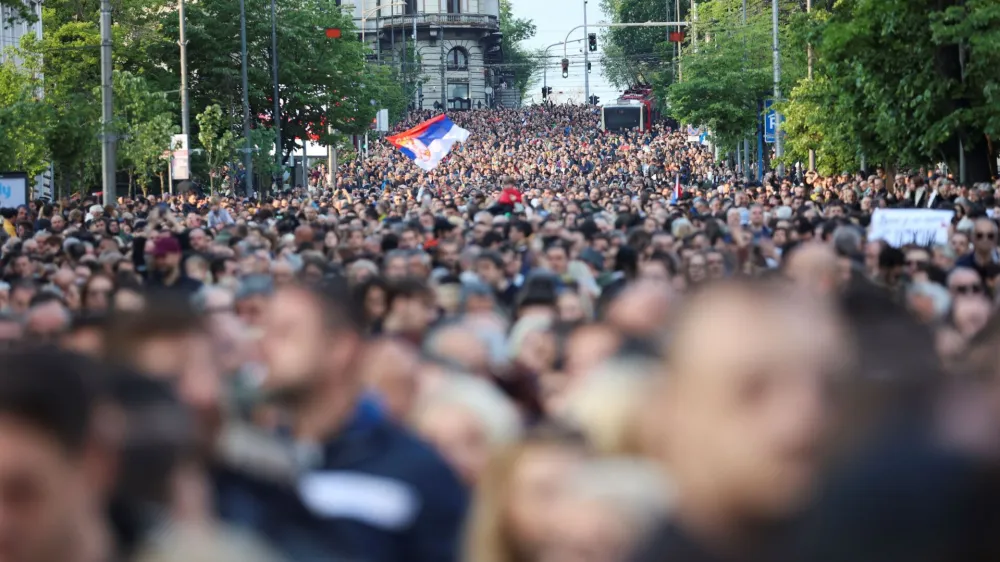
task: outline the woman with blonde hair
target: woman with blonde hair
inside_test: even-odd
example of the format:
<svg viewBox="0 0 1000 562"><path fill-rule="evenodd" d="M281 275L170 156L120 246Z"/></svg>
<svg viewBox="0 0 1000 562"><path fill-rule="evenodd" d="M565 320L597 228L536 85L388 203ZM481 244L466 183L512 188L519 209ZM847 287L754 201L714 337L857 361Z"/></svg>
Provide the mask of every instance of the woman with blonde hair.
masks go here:
<svg viewBox="0 0 1000 562"><path fill-rule="evenodd" d="M435 446L467 484L474 485L483 473L492 452L516 442L522 431L522 419L516 406L490 381L469 374L451 374L435 389L427 393L419 399L411 415L412 428L422 437Z"/></svg>
<svg viewBox="0 0 1000 562"><path fill-rule="evenodd" d="M530 562L537 558L548 535L548 527L551 522L551 510L560 489L560 484L589 454L584 436L568 427L554 424L544 424L531 429L522 440L499 451L495 454L478 484L467 530L464 561L469 562Z"/></svg>
<svg viewBox="0 0 1000 562"><path fill-rule="evenodd" d="M644 406L643 399L648 393L650 382L647 374L652 366L646 362L638 360L611 360L598 367L568 389L560 413L560 418L579 427L593 447L596 453L603 456L638 455L642 453L642 440L640 434L640 413Z"/></svg>

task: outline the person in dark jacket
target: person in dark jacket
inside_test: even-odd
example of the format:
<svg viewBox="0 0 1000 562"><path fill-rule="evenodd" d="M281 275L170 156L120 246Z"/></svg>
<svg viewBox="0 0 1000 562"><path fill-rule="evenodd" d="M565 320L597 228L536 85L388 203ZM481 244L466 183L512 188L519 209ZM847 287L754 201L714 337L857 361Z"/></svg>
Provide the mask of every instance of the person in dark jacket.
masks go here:
<svg viewBox="0 0 1000 562"><path fill-rule="evenodd" d="M678 506L670 521L632 558L632 562L777 562L789 559L797 513L805 507L818 476L822 438L831 428L827 389L847 351L845 337L833 314L809 297L795 294L780 284L741 285L722 282L694 294L676 318L665 362L667 377L663 386L663 452L671 461L671 475L678 489ZM726 346L717 346L720 341L733 342Z"/></svg>
<svg viewBox="0 0 1000 562"><path fill-rule="evenodd" d="M358 367L364 348L360 315L352 309L353 301L338 281L324 288L286 287L277 291L265 315L262 352L269 369L264 391L292 414L286 437L294 450L299 471L296 486L304 511L295 516L316 518L316 532L340 539L351 560L378 562L448 562L457 560L459 538L468 495L454 472L433 449L390 420L375 403L363 398L363 386Z"/></svg>
<svg viewBox="0 0 1000 562"><path fill-rule="evenodd" d="M155 240L152 251L153 265L152 270L149 274L148 286L152 289L159 290L174 290L189 294L197 292L201 288L202 283L186 275L181 266L183 254L179 241L171 236Z"/></svg>

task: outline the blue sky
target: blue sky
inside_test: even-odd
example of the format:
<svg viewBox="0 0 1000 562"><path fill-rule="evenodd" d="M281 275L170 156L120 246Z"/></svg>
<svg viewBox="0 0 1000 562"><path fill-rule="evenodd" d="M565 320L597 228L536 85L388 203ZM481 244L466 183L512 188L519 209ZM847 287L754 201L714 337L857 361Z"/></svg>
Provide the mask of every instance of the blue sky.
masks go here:
<svg viewBox="0 0 1000 562"><path fill-rule="evenodd" d="M545 47L564 40L570 29L583 23L584 0L511 0L515 17L532 19L537 28L536 37L524 42L525 46L532 49ZM562 99L557 93L562 92L578 102L583 101L584 71L582 53L586 46L586 41L569 44L570 72L568 78L562 79L559 61L562 57L562 47L555 47L549 50L548 85L552 87L557 100ZM590 75L591 94L599 96L602 104L614 101L620 92L605 79L601 71L600 58L601 40L598 41L598 53L591 53L592 71ZM589 0L587 4L588 23L595 23L607 19L600 8L600 0ZM528 94L529 99L533 94L540 102L541 81L541 76ZM575 31L571 40L585 38L583 29ZM595 28L592 32L600 32Z"/></svg>

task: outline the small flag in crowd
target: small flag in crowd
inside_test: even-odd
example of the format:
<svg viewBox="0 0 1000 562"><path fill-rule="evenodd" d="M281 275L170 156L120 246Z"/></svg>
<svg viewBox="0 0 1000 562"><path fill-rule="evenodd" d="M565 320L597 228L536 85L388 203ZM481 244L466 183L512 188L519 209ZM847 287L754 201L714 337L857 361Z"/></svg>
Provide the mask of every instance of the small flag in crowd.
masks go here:
<svg viewBox="0 0 1000 562"><path fill-rule="evenodd" d="M682 194L682 190L680 177L678 174L675 179L675 182L673 198L673 202L678 202L681 198Z"/></svg>
<svg viewBox="0 0 1000 562"><path fill-rule="evenodd" d="M387 137L388 141L398 148L405 155L414 161L417 166L426 171L433 170L450 151L456 142L465 142L470 136L470 132L455 125L446 115L442 114L397 135Z"/></svg>

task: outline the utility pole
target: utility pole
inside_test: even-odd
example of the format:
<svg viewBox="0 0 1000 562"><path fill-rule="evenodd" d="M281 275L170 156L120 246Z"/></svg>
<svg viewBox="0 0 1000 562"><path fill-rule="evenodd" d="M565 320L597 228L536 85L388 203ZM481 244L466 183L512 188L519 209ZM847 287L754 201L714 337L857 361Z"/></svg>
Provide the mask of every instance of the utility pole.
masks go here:
<svg viewBox="0 0 1000 562"><path fill-rule="evenodd" d="M750 144L749 140L746 136L743 141L744 163L744 176L746 181L749 182L751 176L750 165L751 160L750 155ZM744 52L744 69L745 71L746 55L746 35L747 13L747 0L742 0L742 16Z"/></svg>
<svg viewBox="0 0 1000 562"><path fill-rule="evenodd" d="M589 74L589 46L584 48L584 75L585 101L584 103L589 105L591 101L590 95ZM584 0L583 4L584 6L583 21L584 29L583 27L584 39L589 38L587 26L587 11L588 1Z"/></svg>
<svg viewBox="0 0 1000 562"><path fill-rule="evenodd" d="M116 200L116 136L112 130L113 110L113 86L111 5L110 0L101 0L101 18L100 22L101 46L102 110L102 181L103 199L105 204L113 204Z"/></svg>
<svg viewBox="0 0 1000 562"><path fill-rule="evenodd" d="M412 42L414 53L414 59L412 68L415 72L415 76L416 74L417 36L417 21L416 14L414 14L413 23L413 31ZM419 104L419 92L418 85L415 80L413 85L414 91L414 109L415 111L420 109Z"/></svg>
<svg viewBox="0 0 1000 562"><path fill-rule="evenodd" d="M253 191L253 175L252 154L253 148L250 137L251 124L248 91L248 63L245 0L239 0L240 14L241 36L241 67L242 89L243 123L245 144L244 151L245 183L245 195L249 196Z"/></svg>
<svg viewBox="0 0 1000 562"><path fill-rule="evenodd" d="M280 99L278 66L277 43L276 16L276 0L271 0L272 45L272 62L273 96L274 107L273 114L273 120L276 134L275 147L275 155L277 171L277 179L279 189L283 176L283 158L281 128ZM262 196L265 190L261 190Z"/></svg>
<svg viewBox="0 0 1000 562"><path fill-rule="evenodd" d="M190 147L190 130L189 107L187 65L186 52L187 43L185 30L186 26L185 7L185 0L178 0L179 24L179 39L178 43L180 50L180 87L181 117L182 133L187 139Z"/></svg>
<svg viewBox="0 0 1000 562"><path fill-rule="evenodd" d="M332 143L327 147L328 153L327 155L328 159L328 188L332 191L336 190L336 180L338 163L337 160L337 153L335 145ZM334 130L331 126L328 130L330 135L334 135Z"/></svg>
<svg viewBox="0 0 1000 562"><path fill-rule="evenodd" d="M808 78L811 82L813 78L813 73L814 55L812 43L807 44L807 55L808 62L807 70ZM810 149L808 156L808 171L815 171L816 161L816 154L814 149ZM812 9L812 0L807 0L806 5L807 13L811 13Z"/></svg>
<svg viewBox="0 0 1000 562"><path fill-rule="evenodd" d="M670 0L665 0L664 7L665 7L664 20L669 22L670 16ZM669 27L665 29L666 40L669 42L670 38L670 29Z"/></svg>
<svg viewBox="0 0 1000 562"><path fill-rule="evenodd" d="M675 43L675 65L676 71L675 78L678 83L682 80L681 73L681 66L680 62L681 54L681 42L679 41ZM674 21L681 21L680 10L680 0L675 0L675 14ZM675 31L679 33L682 29L679 26L675 27Z"/></svg>
<svg viewBox="0 0 1000 562"><path fill-rule="evenodd" d="M780 49L779 38L779 0L772 0L773 47L774 85L774 103L779 103L781 99L780 81L781 77ZM784 157L783 143L781 129L781 115L776 110L775 117L775 155L779 162L777 166L777 173L778 177L784 177L784 165L779 160Z"/></svg>
<svg viewBox="0 0 1000 562"><path fill-rule="evenodd" d="M692 14L692 44L694 53L698 53L699 46L698 45L699 41L697 27L696 27L698 19L697 14L697 5L698 5L696 0L692 0L691 4Z"/></svg>
<svg viewBox="0 0 1000 562"><path fill-rule="evenodd" d="M447 108L446 75L446 56L444 48L444 28L443 24L439 24L439 36L440 66L441 98L441 104L442 112L446 112Z"/></svg>
<svg viewBox="0 0 1000 562"><path fill-rule="evenodd" d="M407 28L405 19L407 7L404 7L403 11L403 15L401 19L402 52L399 69L400 77L402 84L402 88L405 93L406 86L406 80L407 78L405 72L407 56L407 43L406 38L407 34L406 29Z"/></svg>

